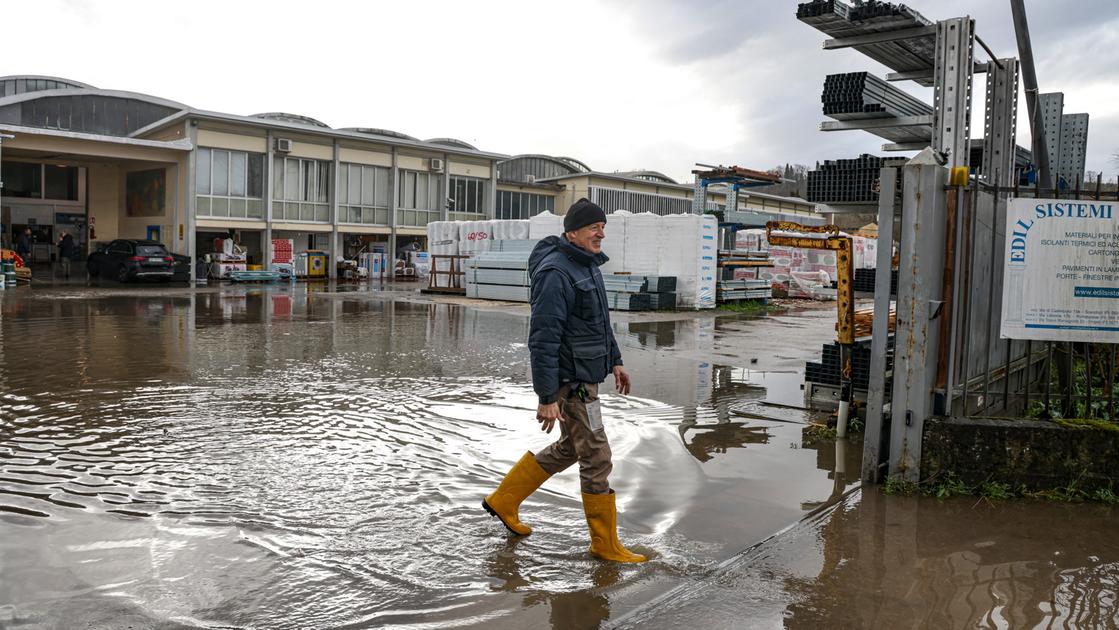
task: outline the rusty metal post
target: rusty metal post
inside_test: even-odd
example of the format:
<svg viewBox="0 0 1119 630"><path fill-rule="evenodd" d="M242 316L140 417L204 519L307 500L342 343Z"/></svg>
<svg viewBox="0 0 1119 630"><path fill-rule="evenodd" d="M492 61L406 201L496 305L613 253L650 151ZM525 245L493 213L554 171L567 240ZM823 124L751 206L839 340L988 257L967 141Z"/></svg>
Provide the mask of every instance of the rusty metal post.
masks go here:
<svg viewBox="0 0 1119 630"><path fill-rule="evenodd" d="M893 394L891 400L890 473L909 481L919 481L924 421L933 415L933 389L936 383L940 331L937 319L944 316L942 309L946 224L943 214L948 173L931 149L925 149L903 167L903 187L900 252L894 362Z"/></svg>

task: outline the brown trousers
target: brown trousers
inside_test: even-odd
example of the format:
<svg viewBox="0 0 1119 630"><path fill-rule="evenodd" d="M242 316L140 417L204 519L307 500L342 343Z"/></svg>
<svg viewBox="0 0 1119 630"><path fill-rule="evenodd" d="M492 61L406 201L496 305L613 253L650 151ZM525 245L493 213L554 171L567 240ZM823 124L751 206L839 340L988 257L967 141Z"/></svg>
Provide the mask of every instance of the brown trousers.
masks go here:
<svg viewBox="0 0 1119 630"><path fill-rule="evenodd" d="M594 420L588 412L588 406L598 407L598 385L586 384L587 397L584 403L572 390L568 383L560 388L557 399L564 422L560 424L561 435L559 439L534 456L543 470L551 475L561 472L577 461L579 465L582 492L589 494L607 494L610 489L608 478L612 468L612 454L604 428L601 423L601 411Z"/></svg>

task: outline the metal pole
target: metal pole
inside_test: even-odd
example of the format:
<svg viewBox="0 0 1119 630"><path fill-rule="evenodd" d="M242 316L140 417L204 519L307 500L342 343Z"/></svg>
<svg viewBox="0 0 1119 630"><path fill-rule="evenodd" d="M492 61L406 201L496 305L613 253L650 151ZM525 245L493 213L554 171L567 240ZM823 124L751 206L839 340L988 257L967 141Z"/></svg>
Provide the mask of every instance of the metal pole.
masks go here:
<svg viewBox="0 0 1119 630"><path fill-rule="evenodd" d="M1050 163L1046 145L1044 128L1037 111L1038 84L1033 59L1032 50L1023 0L1010 0L1022 72L1022 77L1031 131L1033 159L1038 168L1038 185L1040 198L1040 189L1043 185L1047 187L1051 185L1050 172Z"/></svg>

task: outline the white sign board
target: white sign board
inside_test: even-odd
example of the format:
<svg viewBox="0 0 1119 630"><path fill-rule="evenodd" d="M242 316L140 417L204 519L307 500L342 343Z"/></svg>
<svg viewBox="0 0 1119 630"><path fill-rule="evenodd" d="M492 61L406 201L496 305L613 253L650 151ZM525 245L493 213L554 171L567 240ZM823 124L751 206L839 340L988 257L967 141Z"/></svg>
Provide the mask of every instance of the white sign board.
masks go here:
<svg viewBox="0 0 1119 630"><path fill-rule="evenodd" d="M1119 222L1115 202L1084 200L1012 199L1008 203L1001 330L1002 338L1117 343L1119 339Z"/></svg>

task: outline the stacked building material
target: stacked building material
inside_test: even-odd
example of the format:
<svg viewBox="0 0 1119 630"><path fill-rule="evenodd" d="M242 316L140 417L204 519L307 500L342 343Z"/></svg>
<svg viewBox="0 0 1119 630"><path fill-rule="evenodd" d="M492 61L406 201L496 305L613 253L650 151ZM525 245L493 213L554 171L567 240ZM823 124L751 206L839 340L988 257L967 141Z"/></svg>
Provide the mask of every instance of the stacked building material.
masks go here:
<svg viewBox="0 0 1119 630"><path fill-rule="evenodd" d="M689 215L671 215L661 218L656 242L661 246L656 250L658 275L677 276L678 307L698 309L714 308L716 301L717 262L718 242L718 221L713 215ZM627 247L627 263L631 254ZM633 233L632 222L628 230ZM633 215L632 220L642 215Z"/></svg>
<svg viewBox="0 0 1119 630"><path fill-rule="evenodd" d="M607 294L607 300L611 310L625 310L629 311L648 310L661 310L675 308L677 299L677 278L669 276L620 274L603 274L603 279Z"/></svg>
<svg viewBox="0 0 1119 630"><path fill-rule="evenodd" d="M773 266L760 269L757 273L758 278L767 280L775 290L779 290L789 297L810 298L820 296L801 288L794 278L794 274L800 274L804 277L819 277L822 272L833 282L838 278L836 252L828 250L804 249L770 245L763 229L738 230L736 237L736 249L758 252L766 252ZM853 255L853 266L857 274L859 269L869 269L872 278L877 261L877 239L852 235Z"/></svg>
<svg viewBox="0 0 1119 630"><path fill-rule="evenodd" d="M832 118L839 120L933 115L932 107L889 83L867 72L853 72L826 76L822 93L823 113Z"/></svg>
<svg viewBox="0 0 1119 630"><path fill-rule="evenodd" d="M530 232L528 238L539 240L551 235L559 235L563 233L563 217L548 211L544 211L528 219L530 222Z"/></svg>
<svg viewBox="0 0 1119 630"><path fill-rule="evenodd" d="M450 275L451 265L451 259L440 257L444 256L459 255L459 227L457 222L447 221L434 221L427 224L428 244L428 251L431 255L434 262L434 271L441 272L433 275L433 286L440 288L460 288L459 279Z"/></svg>
<svg viewBox="0 0 1119 630"><path fill-rule="evenodd" d="M717 297L717 302L721 303L741 300L754 299L767 300L772 297L772 288L769 280L743 278L730 280L719 280L716 285Z"/></svg>
<svg viewBox="0 0 1119 630"><path fill-rule="evenodd" d="M798 5L797 18L833 38L853 37L886 31L906 30L919 27L933 25L931 21L905 5L869 0L852 6L838 0L815 0ZM856 45L854 49L898 72L917 71L932 71L934 63L936 44L935 34L927 33L895 40ZM932 85L931 78L919 78L916 82L926 86Z"/></svg>
<svg viewBox="0 0 1119 630"><path fill-rule="evenodd" d="M872 293L875 291L876 277L876 269L872 268L856 268L853 286L854 291L859 292ZM894 268L891 272L891 295L896 295L897 291L898 271Z"/></svg>
<svg viewBox="0 0 1119 630"><path fill-rule="evenodd" d="M628 225L628 220L633 214L625 210L618 210L608 215L602 246L603 253L610 259L599 270L604 274L619 272L627 270L626 257L626 249Z"/></svg>
<svg viewBox="0 0 1119 630"><path fill-rule="evenodd" d="M809 171L807 175L807 199L812 202L825 203L858 203L877 204L879 196L877 186L881 168L886 167L899 167L905 162L904 158L882 158L868 154L864 154L854 159L827 160L815 170Z"/></svg>
<svg viewBox="0 0 1119 630"><path fill-rule="evenodd" d="M839 387L841 383L840 349L838 343L832 343L822 347L821 362L805 362L805 382L819 384L834 387ZM868 389L871 357L871 349L869 340L857 342L852 349L852 381L854 390L865 393ZM887 353L887 371L891 370L891 362L892 353ZM806 387L806 391L811 388Z"/></svg>
<svg viewBox="0 0 1119 630"><path fill-rule="evenodd" d="M466 296L474 298L509 301L526 302L530 301L530 282L528 272L528 262L531 250L521 245L509 245L519 241L494 241L502 244L500 252L492 250L478 254L464 262Z"/></svg>

